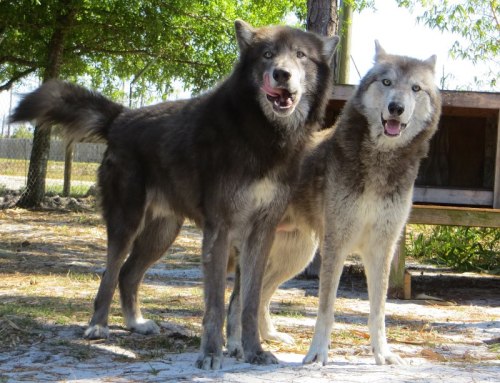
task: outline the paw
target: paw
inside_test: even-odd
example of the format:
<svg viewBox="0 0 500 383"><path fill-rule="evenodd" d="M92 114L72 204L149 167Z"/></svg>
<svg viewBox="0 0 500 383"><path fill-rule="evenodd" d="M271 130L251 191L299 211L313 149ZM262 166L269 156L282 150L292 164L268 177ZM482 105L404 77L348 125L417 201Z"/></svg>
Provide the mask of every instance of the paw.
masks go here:
<svg viewBox="0 0 500 383"><path fill-rule="evenodd" d="M242 360L244 355L243 348L240 342L235 342L229 341L227 347L228 352L229 356L235 358L238 360Z"/></svg>
<svg viewBox="0 0 500 383"><path fill-rule="evenodd" d="M294 345L296 343L295 342L294 338L289 335L285 333L279 332L272 332L262 337L266 340L269 341L273 341L283 343L290 345Z"/></svg>
<svg viewBox="0 0 500 383"><path fill-rule="evenodd" d="M253 364L264 365L278 364L278 359L270 352L259 350L260 351L253 352L249 352L245 353L245 362Z"/></svg>
<svg viewBox="0 0 500 383"><path fill-rule="evenodd" d="M220 355L209 354L205 355L206 354L201 354L198 358L195 364L196 367L203 370L216 370L221 369L222 365L222 356Z"/></svg>
<svg viewBox="0 0 500 383"><path fill-rule="evenodd" d="M127 328L131 331L136 332L140 334L146 335L150 335L159 334L160 332L160 328L154 321L150 320L141 319L141 320L127 326Z"/></svg>
<svg viewBox="0 0 500 383"><path fill-rule="evenodd" d="M407 363L400 356L391 352L387 351L384 353L379 353L375 352L374 355L377 366L378 365L390 364L395 365L404 365Z"/></svg>
<svg viewBox="0 0 500 383"><path fill-rule="evenodd" d="M92 325L87 328L84 333L84 338L91 340L98 339L104 339L109 337L109 329L107 326L99 325Z"/></svg>
<svg viewBox="0 0 500 383"><path fill-rule="evenodd" d="M327 363L328 361L328 347L318 348L311 347L309 351L303 360L303 364L321 363L324 367Z"/></svg>

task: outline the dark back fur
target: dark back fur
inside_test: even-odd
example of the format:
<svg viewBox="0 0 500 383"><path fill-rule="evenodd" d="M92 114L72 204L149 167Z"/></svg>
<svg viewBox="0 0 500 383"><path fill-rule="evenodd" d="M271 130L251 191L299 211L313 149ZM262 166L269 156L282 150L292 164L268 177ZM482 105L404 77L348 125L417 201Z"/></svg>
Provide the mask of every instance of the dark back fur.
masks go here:
<svg viewBox="0 0 500 383"><path fill-rule="evenodd" d="M177 214L187 216L201 223L211 206L228 206L216 202L217 198L225 201L252 180L270 176L280 182L291 184L296 180L302 150L310 135L322 122L328 97L331 91L331 77L330 62L322 56L323 42L319 37L286 27L259 28L252 45L244 48L232 74L217 88L199 97L188 100L161 103L153 106L130 110L109 100L101 95L78 86L59 81L50 81L23 99L11 117L12 121L36 120L41 125L57 124L62 126L67 137L76 140L92 136L106 141L108 145L99 173L99 183L102 194L105 218L125 184L136 184L137 204L144 204L145 190L163 190L171 207ZM252 78L253 71L257 71L263 48L296 43L309 47L312 53L310 68L311 83L304 96L310 104L310 112L303 120L299 129L290 129L266 118L256 99L261 87Z"/></svg>

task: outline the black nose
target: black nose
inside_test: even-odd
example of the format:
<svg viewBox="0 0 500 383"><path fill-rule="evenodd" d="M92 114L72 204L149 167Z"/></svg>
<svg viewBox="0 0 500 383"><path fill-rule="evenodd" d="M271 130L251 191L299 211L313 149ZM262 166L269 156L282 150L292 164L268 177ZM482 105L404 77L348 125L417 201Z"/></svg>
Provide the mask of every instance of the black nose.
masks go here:
<svg viewBox="0 0 500 383"><path fill-rule="evenodd" d="M284 82L289 80L291 76L291 73L286 69L277 68L273 70L273 78L278 82Z"/></svg>
<svg viewBox="0 0 500 383"><path fill-rule="evenodd" d="M391 115L401 115L404 111L404 107L401 103L397 102L390 102L388 106L388 109Z"/></svg>

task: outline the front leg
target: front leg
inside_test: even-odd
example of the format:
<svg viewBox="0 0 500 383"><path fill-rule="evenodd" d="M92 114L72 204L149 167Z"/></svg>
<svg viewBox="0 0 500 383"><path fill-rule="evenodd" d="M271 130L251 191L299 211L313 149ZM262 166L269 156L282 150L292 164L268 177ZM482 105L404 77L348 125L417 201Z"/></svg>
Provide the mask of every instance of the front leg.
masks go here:
<svg viewBox="0 0 500 383"><path fill-rule="evenodd" d="M203 331L200 355L196 363L196 367L206 370L213 370L220 369L222 364L223 327L225 307L224 301L224 297L226 281L226 271L228 259L228 231L225 225L221 224L214 226L206 224L204 230L202 252L203 275L204 281L204 290L205 312L203 319Z"/></svg>
<svg viewBox="0 0 500 383"><path fill-rule="evenodd" d="M243 244L240 256L241 277L241 324L242 332L241 337L244 353L245 361L254 364L277 364L279 360L271 353L263 350L260 341L258 319L263 277L274 235L275 228L279 220L279 216L273 220L269 219L267 215L261 211L262 218L253 220L250 231Z"/></svg>
<svg viewBox="0 0 500 383"><path fill-rule="evenodd" d="M237 359L241 359L243 356L243 350L241 342L241 311L240 296L241 274L239 264L236 265L234 287L231 295L228 309L226 329L227 337L227 347L229 355Z"/></svg>
<svg viewBox="0 0 500 383"><path fill-rule="evenodd" d="M331 333L334 322L334 305L338 287L343 268L343 264L347 255L345 250L335 242L331 235L326 235L322 252L322 260L320 272L319 306L316 324L312 342L308 352L303 361L304 365L316 362L326 365L328 358L328 353Z"/></svg>
<svg viewBox="0 0 500 383"><path fill-rule="evenodd" d="M392 241L388 235L377 236L377 244L373 240L366 254L362 254L367 281L370 306L370 311L368 323L371 345L377 365L388 364L394 364L398 365L405 364L404 360L397 355L392 353L387 343L385 324L385 306L389 281L390 267L390 263L395 250L396 240Z"/></svg>
<svg viewBox="0 0 500 383"><path fill-rule="evenodd" d="M295 344L294 339L290 335L277 331L272 322L270 312L270 305L272 297L275 292L282 283L290 279L301 272L310 262L316 253L318 242L315 233L311 227L303 226L299 227L296 223L290 219L288 223L294 227L292 232L281 231L276 233L267 264L264 277L259 318L259 326L261 338L265 340L270 340L290 344Z"/></svg>

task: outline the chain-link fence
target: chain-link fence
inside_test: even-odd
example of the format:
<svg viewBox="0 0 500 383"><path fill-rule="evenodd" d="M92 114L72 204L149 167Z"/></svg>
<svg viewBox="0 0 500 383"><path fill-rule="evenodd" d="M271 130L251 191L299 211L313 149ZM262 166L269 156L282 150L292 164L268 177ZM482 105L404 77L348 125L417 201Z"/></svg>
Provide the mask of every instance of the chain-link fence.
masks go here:
<svg viewBox="0 0 500 383"><path fill-rule="evenodd" d="M27 184L30 158L33 143L33 139L9 138L0 138L0 189L25 192L29 188ZM94 143L76 143L73 148L72 160L70 164L71 168L70 195L84 195L96 182L97 170L105 149L105 145ZM66 143L61 140L51 140L46 179L46 194L62 194L65 174L66 148Z"/></svg>

